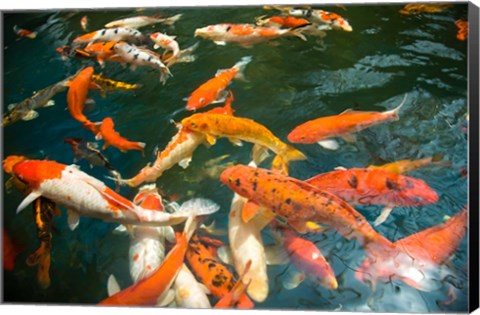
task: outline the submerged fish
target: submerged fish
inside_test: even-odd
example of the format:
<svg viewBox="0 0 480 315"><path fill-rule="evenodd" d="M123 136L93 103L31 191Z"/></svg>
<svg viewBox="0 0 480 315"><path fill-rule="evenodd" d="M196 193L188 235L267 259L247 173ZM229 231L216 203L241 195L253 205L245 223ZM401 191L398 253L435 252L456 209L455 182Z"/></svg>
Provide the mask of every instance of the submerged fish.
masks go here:
<svg viewBox="0 0 480 315"><path fill-rule="evenodd" d="M199 36L214 41L215 44L220 45L224 45L228 42L236 42L245 47L249 47L255 44L267 41L281 37L294 36L298 37L303 40L307 40L302 33L302 28L282 29L271 27L263 27L252 24L217 24L215 25L211 25L201 28L195 29L195 36Z"/></svg>
<svg viewBox="0 0 480 315"><path fill-rule="evenodd" d="M329 29L340 30L344 31L351 32L353 29L346 19L339 15L335 13L329 12L322 10L304 9L298 8L294 8L290 10L287 13L294 17L299 17L307 19L311 22L327 28L324 29Z"/></svg>
<svg viewBox="0 0 480 315"><path fill-rule="evenodd" d="M458 29L456 37L458 38L456 39L463 41L467 39L468 37L468 33L469 25L468 21L464 20L458 20L456 21L455 22L455 26L456 25Z"/></svg>
<svg viewBox="0 0 480 315"><path fill-rule="evenodd" d="M15 263L16 257L19 253L20 251L18 247L14 242L7 230L3 229L2 237L3 241L3 269L6 271L13 271L15 267Z"/></svg>
<svg viewBox="0 0 480 315"><path fill-rule="evenodd" d="M157 14L150 16L141 16L131 17L123 19L112 21L104 25L107 28L115 28L122 27L135 28L139 28L145 26L154 24L161 23L168 25L172 25L181 18L182 14L178 14L171 17L164 17L159 14Z"/></svg>
<svg viewBox="0 0 480 315"><path fill-rule="evenodd" d="M194 91L192 93L189 97L187 103L187 110L196 110L211 104L225 101L229 94L226 88L234 78L244 78L243 72L250 61L251 63L252 56L244 57L231 68L218 71L215 77L204 83Z"/></svg>
<svg viewBox="0 0 480 315"><path fill-rule="evenodd" d="M349 203L357 205L368 205L377 204L385 206L378 218L375 220L374 225L377 226L385 221L394 207L405 206L403 207L419 206L434 203L438 201L438 194L427 184L423 180L379 169L350 168L352 169L341 169L317 175L305 181L305 182L317 187L322 190L329 192L341 198Z"/></svg>
<svg viewBox="0 0 480 315"><path fill-rule="evenodd" d="M35 39L37 35L37 32L29 31L31 30L23 29L21 28L16 25L13 27L13 31L20 37L24 37L32 39Z"/></svg>
<svg viewBox="0 0 480 315"><path fill-rule="evenodd" d="M56 52L60 54L61 54L61 58L62 60L66 60L70 57L74 57L80 59L89 59L94 57L93 55L88 52L83 49L84 48L69 46L70 45L67 45L56 48Z"/></svg>
<svg viewBox="0 0 480 315"><path fill-rule="evenodd" d="M182 223L189 215L203 215L212 213L218 210L217 205L200 209L201 213L191 212L197 210L187 209L170 214L143 209L110 189L101 181L79 170L77 166L61 164L53 161L37 160L28 160L15 164L13 168L13 174L23 182L29 185L32 191L17 208L17 214L38 197L43 196L68 209L68 219L69 227L73 230L78 226L80 216L90 217L123 224L139 224L162 226Z"/></svg>
<svg viewBox="0 0 480 315"><path fill-rule="evenodd" d="M81 26L84 31L86 31L88 26L88 18L86 15L82 17L80 21Z"/></svg>
<svg viewBox="0 0 480 315"><path fill-rule="evenodd" d="M123 41L127 41L131 43L140 44L144 44L148 43L148 38L139 31L135 29L119 27L119 28L106 29L102 29L89 33L85 34L74 39L72 43L83 44L90 44L96 42Z"/></svg>
<svg viewBox="0 0 480 315"><path fill-rule="evenodd" d="M105 61L123 62L123 59L116 55L114 47L119 41L108 41L106 42L102 41L100 42L92 43L85 47L84 50L91 58L95 58L96 60L102 68L105 66Z"/></svg>
<svg viewBox="0 0 480 315"><path fill-rule="evenodd" d="M55 103L52 99L55 95L66 90L68 85L68 82L74 78L74 75L67 78L42 89L34 94L34 95L26 99L19 103L8 105L8 111L3 115L2 122L2 126L8 126L20 120L28 121L37 118L39 114L36 110L40 108L47 107L55 105Z"/></svg>
<svg viewBox="0 0 480 315"><path fill-rule="evenodd" d="M385 122L398 120L398 113L406 100L406 95L399 106L392 110L381 112L361 111L347 110L338 115L323 117L308 121L298 126L291 131L287 137L290 142L295 143L303 143L308 144L317 143L325 148L334 150L338 149L338 143L330 139L336 137L342 137L348 141L352 142L352 134L372 126Z"/></svg>
<svg viewBox="0 0 480 315"><path fill-rule="evenodd" d="M402 174L412 171L416 169L428 166L448 166L452 164L448 161L442 161L443 155L441 154L436 156L428 157L416 160L404 159L406 160L400 160L382 165L372 165L368 166L368 169L379 169L395 173Z"/></svg>
<svg viewBox="0 0 480 315"><path fill-rule="evenodd" d="M122 152L125 152L129 150L138 150L142 152L142 156L144 153L145 143L141 142L135 142L128 140L120 135L114 128L114 123L111 117L106 117L102 122L99 133L96 137L97 140L101 139L105 140L102 149L106 149L108 146L112 146L118 149Z"/></svg>
<svg viewBox="0 0 480 315"><path fill-rule="evenodd" d="M125 82L119 81L114 80L100 75L93 74L91 80L93 82L98 86L99 86L102 96L105 96L105 92L116 90L127 91L131 90L135 90L141 87L143 85L139 84L133 84Z"/></svg>
<svg viewBox="0 0 480 315"><path fill-rule="evenodd" d="M260 26L276 27L281 28L279 27L291 28L309 25L311 22L305 19L291 16L274 16L265 18L265 16L261 16L261 17L256 18L256 24Z"/></svg>
<svg viewBox="0 0 480 315"><path fill-rule="evenodd" d="M63 143L68 143L72 145L72 150L75 156L74 161L75 162L81 159L85 159L89 163L90 167L96 166L103 167L111 171L115 171L115 169L110 163L106 157L97 149L98 145L97 143L87 141L81 138L66 138Z"/></svg>
<svg viewBox="0 0 480 315"><path fill-rule="evenodd" d="M399 12L402 14L408 15L412 15L424 13L438 13L443 11L448 8L452 7L452 4L446 3L428 3L426 4L406 4Z"/></svg>

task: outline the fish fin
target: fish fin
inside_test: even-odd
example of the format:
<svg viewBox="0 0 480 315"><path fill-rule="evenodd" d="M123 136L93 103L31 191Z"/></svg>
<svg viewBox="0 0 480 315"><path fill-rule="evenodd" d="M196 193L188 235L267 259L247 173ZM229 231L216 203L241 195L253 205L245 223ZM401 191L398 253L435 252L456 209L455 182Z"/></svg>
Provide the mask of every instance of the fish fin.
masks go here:
<svg viewBox="0 0 480 315"><path fill-rule="evenodd" d="M114 275L112 273L108 278L107 284L107 288L108 296L112 296L121 291L121 289Z"/></svg>
<svg viewBox="0 0 480 315"><path fill-rule="evenodd" d="M384 114L388 115L392 115L396 121L397 119L398 121L399 117L398 114L400 110L405 103L408 95L408 93L405 93L405 95L401 103L395 108L391 110L384 112Z"/></svg>
<svg viewBox="0 0 480 315"><path fill-rule="evenodd" d="M8 111L12 111L17 105L18 104L9 104L7 107Z"/></svg>
<svg viewBox="0 0 480 315"><path fill-rule="evenodd" d="M207 286L202 283L198 283L199 285L199 286L204 293L208 295L211 295L211 291L209 290Z"/></svg>
<svg viewBox="0 0 480 315"><path fill-rule="evenodd" d="M207 226L208 225L202 224L200 227L200 229L202 229L206 231L206 232L210 234L219 236L220 235L227 235L228 233L226 229L216 228L215 224L215 220L213 220L211 224Z"/></svg>
<svg viewBox="0 0 480 315"><path fill-rule="evenodd" d="M22 120L27 121L32 120L38 117L39 116L38 112L34 110L30 110L26 115L22 117Z"/></svg>
<svg viewBox="0 0 480 315"><path fill-rule="evenodd" d="M113 234L121 234L121 235L129 233L128 232L128 231L125 225L120 224L120 225L116 227L113 231Z"/></svg>
<svg viewBox="0 0 480 315"><path fill-rule="evenodd" d="M41 196L41 193L37 191L33 191L28 195L27 195L17 208L16 211L17 214L25 208L31 203L35 200Z"/></svg>
<svg viewBox="0 0 480 315"><path fill-rule="evenodd" d="M15 186L13 186L14 181L14 177L10 177L5 183L5 189L7 193L11 193L12 188Z"/></svg>
<svg viewBox="0 0 480 315"><path fill-rule="evenodd" d="M131 64L130 67L131 70L134 71L137 69L137 65L135 64Z"/></svg>
<svg viewBox="0 0 480 315"><path fill-rule="evenodd" d="M243 144L241 140L237 138L233 137L228 137L228 139L234 146L238 146L239 147L243 146Z"/></svg>
<svg viewBox="0 0 480 315"><path fill-rule="evenodd" d="M206 140L209 145L214 145L216 142L216 138L213 136L209 134L206 134Z"/></svg>
<svg viewBox="0 0 480 315"><path fill-rule="evenodd" d="M165 226L164 229L164 235L166 240L170 243L174 243L175 241L175 230L170 226Z"/></svg>
<svg viewBox="0 0 480 315"><path fill-rule="evenodd" d="M181 18L182 14L177 14L175 15L164 19L163 24L170 26L171 26ZM175 36L170 36L173 38L175 38Z"/></svg>
<svg viewBox="0 0 480 315"><path fill-rule="evenodd" d="M265 246L265 251L266 261L268 265L284 265L290 262L289 256L283 245L267 245L269 246Z"/></svg>
<svg viewBox="0 0 480 315"><path fill-rule="evenodd" d="M48 107L53 106L55 105L55 101L53 100L48 100L47 103L42 107Z"/></svg>
<svg viewBox="0 0 480 315"><path fill-rule="evenodd" d="M130 203L126 203L122 200L120 200L116 197L119 196L115 193L107 186L101 182L100 181L101 185L88 178L82 178L83 181L91 186L97 190L107 202L122 206L125 209L131 210L135 210L136 209L135 205L126 199L124 199Z"/></svg>
<svg viewBox="0 0 480 315"><path fill-rule="evenodd" d="M252 201L248 200L244 205L241 212L241 217L243 222L246 223L247 223L254 218L260 209L260 205Z"/></svg>
<svg viewBox="0 0 480 315"><path fill-rule="evenodd" d="M68 225L71 231L74 231L77 227L79 224L80 217L78 213L76 211L69 209L67 209L67 217Z"/></svg>
<svg viewBox="0 0 480 315"><path fill-rule="evenodd" d="M192 159L192 157L190 156L188 157L183 159L178 162L178 165L184 169L188 168L189 165Z"/></svg>
<svg viewBox="0 0 480 315"><path fill-rule="evenodd" d="M223 263L227 264L232 265L234 261L230 246L226 245L222 246L217 249L217 255Z"/></svg>
<svg viewBox="0 0 480 315"><path fill-rule="evenodd" d="M102 135L100 132L95 135L95 140L99 141L100 140L104 137Z"/></svg>
<svg viewBox="0 0 480 315"><path fill-rule="evenodd" d="M271 211L267 209L262 207L260 211L257 214L252 220L252 221L255 225L256 229L260 231L264 229L275 217L275 214Z"/></svg>
<svg viewBox="0 0 480 315"><path fill-rule="evenodd" d="M311 221L307 221L306 223L306 227L308 232L321 233L325 232L327 229L326 227L320 226L320 225L316 223Z"/></svg>
<svg viewBox="0 0 480 315"><path fill-rule="evenodd" d="M303 220L287 220L288 224L294 228L298 233L303 234L308 233L307 222Z"/></svg>
<svg viewBox="0 0 480 315"><path fill-rule="evenodd" d="M242 57L240 61L235 64L234 66L238 71L234 78L241 81L248 82L248 81L245 77L244 72L246 67L252 60L252 56L244 56L246 57Z"/></svg>
<svg viewBox="0 0 480 315"><path fill-rule="evenodd" d="M338 166L333 169L335 170L339 170L344 171L348 169L342 166Z"/></svg>
<svg viewBox="0 0 480 315"><path fill-rule="evenodd" d="M284 161L282 162L286 163L286 166L284 167L288 167L288 162L291 161L302 160L306 160L307 158L302 152L298 150L291 146L287 146L287 147L286 151L281 154Z"/></svg>
<svg viewBox="0 0 480 315"><path fill-rule="evenodd" d="M157 44L154 44L153 48L156 49L160 48L161 47Z"/></svg>
<svg viewBox="0 0 480 315"><path fill-rule="evenodd" d="M325 139L327 140L322 140L317 142L320 146L326 149L331 150L337 150L339 149L339 145L337 141L333 139Z"/></svg>
<svg viewBox="0 0 480 315"><path fill-rule="evenodd" d="M382 210L380 214L375 220L373 224L375 226L377 226L384 222L387 219L394 207L389 205L386 205Z"/></svg>
<svg viewBox="0 0 480 315"><path fill-rule="evenodd" d="M260 164L270 155L267 147L259 145L260 144L254 144L253 148L252 149L252 158L255 164L256 164L255 167Z"/></svg>
<svg viewBox="0 0 480 315"><path fill-rule="evenodd" d="M285 289L290 290L294 289L300 285L305 279L305 273L302 272L297 270L292 270L292 269L287 272L287 276L283 279L282 284Z"/></svg>
<svg viewBox="0 0 480 315"><path fill-rule="evenodd" d="M296 27L292 28L285 34L287 34L298 37L302 40L305 41L307 41L307 39L303 33L302 32L306 26L312 25L310 24L306 24Z"/></svg>
<svg viewBox="0 0 480 315"><path fill-rule="evenodd" d="M213 42L217 45L224 46L226 45L226 42L224 41L215 41Z"/></svg>
<svg viewBox="0 0 480 315"><path fill-rule="evenodd" d="M156 302L156 306L163 307L170 305L175 299L175 290L171 289L168 289L168 290L164 292L158 297Z"/></svg>
<svg viewBox="0 0 480 315"><path fill-rule="evenodd" d="M355 143L357 139L356 135L354 134L347 134L340 136L345 142L350 143Z"/></svg>
<svg viewBox="0 0 480 315"><path fill-rule="evenodd" d="M229 96L230 94L226 89L222 90L218 93L217 98L210 104L224 103Z"/></svg>

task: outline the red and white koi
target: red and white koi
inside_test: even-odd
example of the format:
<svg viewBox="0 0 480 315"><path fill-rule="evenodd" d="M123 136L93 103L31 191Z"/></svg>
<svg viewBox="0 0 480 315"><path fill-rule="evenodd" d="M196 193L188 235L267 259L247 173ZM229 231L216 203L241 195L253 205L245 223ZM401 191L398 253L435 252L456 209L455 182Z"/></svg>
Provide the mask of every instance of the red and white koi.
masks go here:
<svg viewBox="0 0 480 315"><path fill-rule="evenodd" d="M168 67L161 61L161 56L147 49L139 48L137 46L124 42L120 42L114 45L114 50L117 56L122 59L123 62L131 65L131 69L135 70L137 66L146 66L161 70L160 71L160 83L165 84L168 77L172 75Z"/></svg>
<svg viewBox="0 0 480 315"><path fill-rule="evenodd" d="M123 19L113 21L106 24L105 25L106 28L115 28L122 27L135 28L139 28L145 26L154 24L161 23L168 25L172 25L181 18L182 14L178 14L170 17L163 17L158 14L150 16L141 16L131 17Z"/></svg>
<svg viewBox="0 0 480 315"><path fill-rule="evenodd" d="M201 37L212 40L216 45L226 45L227 42L236 42L245 47L249 47L255 44L281 37L294 36L298 37L306 41L306 39L302 32L302 28L282 29L271 27L263 27L252 24L216 24L196 29L194 34Z"/></svg>
<svg viewBox="0 0 480 315"><path fill-rule="evenodd" d="M90 44L96 42L122 41L126 41L137 44L142 44L148 42L147 37L139 31L135 29L129 28L115 28L111 29L102 29L92 32L85 34L74 39L72 43L85 44Z"/></svg>
<svg viewBox="0 0 480 315"><path fill-rule="evenodd" d="M351 32L353 29L346 19L335 13L329 12L322 10L305 9L301 9L293 8L288 11L288 14L294 17L299 17L308 19L310 22L327 27L324 29L328 30L329 28L344 31Z"/></svg>
<svg viewBox="0 0 480 315"><path fill-rule="evenodd" d="M171 214L143 209L115 192L99 180L79 170L78 166L61 164L53 161L39 160L27 160L14 164L13 169L13 175L30 187L32 191L21 203L17 209L17 214L38 197L43 196L68 209L69 216L68 221L71 229L75 229L79 223L79 216L91 217L123 224L139 224L162 226L181 223L190 215L202 215L212 213L218 210L218 206L213 205L198 210L202 211L198 214L195 209L188 208Z"/></svg>
<svg viewBox="0 0 480 315"><path fill-rule="evenodd" d="M24 37L32 39L35 39L37 35L37 32L29 31L31 30L23 29L21 28L16 25L13 27L13 31L20 37Z"/></svg>
<svg viewBox="0 0 480 315"><path fill-rule="evenodd" d="M81 26L84 31L86 31L88 26L88 18L86 15L82 17L80 21Z"/></svg>
<svg viewBox="0 0 480 315"><path fill-rule="evenodd" d="M175 58L176 58L180 51L179 45L175 40L175 36L169 36L165 34L158 32L156 32L150 35L150 39L155 43L153 47L155 49L162 48L167 52L172 51L172 56L168 59Z"/></svg>

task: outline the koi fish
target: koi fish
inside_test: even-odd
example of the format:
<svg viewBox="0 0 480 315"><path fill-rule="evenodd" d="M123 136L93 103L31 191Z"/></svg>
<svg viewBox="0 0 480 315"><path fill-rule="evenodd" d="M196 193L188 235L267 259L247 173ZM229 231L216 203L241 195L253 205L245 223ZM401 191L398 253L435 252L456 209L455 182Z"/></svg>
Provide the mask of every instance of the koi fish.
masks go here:
<svg viewBox="0 0 480 315"><path fill-rule="evenodd" d="M335 13L329 12L323 10L303 9L295 8L288 11L288 14L294 17L299 17L308 19L310 22L326 27L323 29L329 29L340 30L348 32L351 32L353 29L346 19Z"/></svg>
<svg viewBox="0 0 480 315"><path fill-rule="evenodd" d="M91 77L94 71L93 67L87 67L79 72L69 83L69 88L67 94L67 99L68 109L71 116L76 120L83 124L84 127L89 130L96 134L98 133L99 129L97 124L90 121L83 113L84 106L87 99L88 90L91 82Z"/></svg>
<svg viewBox="0 0 480 315"><path fill-rule="evenodd" d="M37 32L29 31L31 30L23 29L21 28L16 25L13 27L13 31L20 37L24 37L32 39L35 39L37 35Z"/></svg>
<svg viewBox="0 0 480 315"><path fill-rule="evenodd" d="M378 218L375 220L374 225L376 226L384 222L388 217L394 207L403 206L407 207L424 205L434 203L438 201L438 196L436 192L426 184L423 180L378 169L372 169L352 168L350 169L338 169L334 171L317 175L305 181L311 185L315 186L324 191L329 192L341 198L350 204L361 205L367 205L378 204L385 205Z"/></svg>
<svg viewBox="0 0 480 315"><path fill-rule="evenodd" d="M256 19L256 24L259 26L276 27L278 28L283 27L288 28L292 28L309 25L311 22L307 20L302 18L298 18L291 16L274 16L266 18L263 18L266 16L262 16L257 18Z"/></svg>
<svg viewBox="0 0 480 315"><path fill-rule="evenodd" d="M183 263L189 240L196 226L194 217L190 217L187 221L183 233L178 237L175 245L165 258L163 262L155 272L149 277L101 301L98 305L129 305L134 306L151 305L155 305L160 296L169 290L175 279Z"/></svg>
<svg viewBox="0 0 480 315"><path fill-rule="evenodd" d="M97 134L96 138L98 141L101 137L104 141L104 144L102 148L104 151L108 146L112 146L118 149L122 152L125 152L129 150L137 150L141 151L143 157L144 153L145 143L141 142L134 142L130 141L123 137L117 132L115 131L114 127L114 123L112 118L108 117L103 120L101 125L99 134Z"/></svg>
<svg viewBox="0 0 480 315"><path fill-rule="evenodd" d="M165 84L168 77L172 75L168 67L161 61L161 56L147 49L138 48L134 45L129 44L125 42L120 42L114 45L114 50L118 57L122 59L122 62L126 63L131 64L131 69L135 70L137 66L146 66L161 70L160 71L160 83Z"/></svg>
<svg viewBox="0 0 480 315"><path fill-rule="evenodd" d="M448 8L452 7L452 4L444 3L438 3L436 4L433 3L429 4L408 4L403 7L399 12L402 14L407 15L414 15L424 13L438 13L443 11Z"/></svg>
<svg viewBox="0 0 480 315"><path fill-rule="evenodd" d="M337 137L341 137L349 142L353 141L352 133L354 133L375 125L386 122L398 120L398 113L406 100L406 95L399 106L392 110L382 112L360 111L356 111L349 109L338 115L323 117L308 121L298 126L291 131L287 137L290 142L295 143L303 143L308 144L317 143L326 149L336 150L339 146L337 142L330 138Z"/></svg>
<svg viewBox="0 0 480 315"><path fill-rule="evenodd" d="M13 271L15 267L15 261L16 257L19 253L20 252L18 246L17 247L7 231L3 228L3 269L6 271Z"/></svg>
<svg viewBox="0 0 480 315"><path fill-rule="evenodd" d="M84 51L92 57L94 57L99 64L103 68L105 65L105 61L110 61L122 63L123 59L116 55L114 47L119 41L109 41L107 42L98 42L90 44L84 48Z"/></svg>
<svg viewBox="0 0 480 315"><path fill-rule="evenodd" d="M254 143L254 159L257 163L257 157L259 151L264 151L266 147L282 157L285 164L295 160L302 160L306 159L305 155L296 149L286 144L276 137L272 132L262 125L250 119L237 117L229 115L206 113L199 113L183 119L181 123L184 127L190 130L206 134L206 141L212 145L216 143L216 137L227 137L234 145L241 145L242 140L248 142Z"/></svg>
<svg viewBox="0 0 480 315"><path fill-rule="evenodd" d="M172 25L181 18L182 14L178 14L171 17L165 18L158 14L150 16L139 16L122 19L113 21L106 24L105 25L106 28L116 28L121 27L134 28L138 28L149 25L160 23L167 25Z"/></svg>
<svg viewBox="0 0 480 315"><path fill-rule="evenodd" d="M250 268L251 263L250 261L246 263L244 270L245 271L239 278L234 286L230 292L222 297L215 305L214 308L232 308L236 304L237 304L240 299L244 294L248 287L250 283L244 284L243 278Z"/></svg>
<svg viewBox="0 0 480 315"><path fill-rule="evenodd" d="M6 157L3 161L3 168L5 173L12 175L5 183L5 186L7 193L11 191L12 187L18 191L24 194L28 194L30 191L27 185L14 176L13 175L13 166L18 163L26 160L27 158L24 156L11 155Z"/></svg>
<svg viewBox="0 0 480 315"><path fill-rule="evenodd" d="M468 21L464 20L459 20L455 21L455 25L458 27L457 36L456 34L457 39L463 41L467 39L468 37Z"/></svg>
<svg viewBox="0 0 480 315"><path fill-rule="evenodd" d="M187 266L183 264L177 276L173 285L173 289L175 290L175 299L177 307L186 308L191 308L195 309L200 308L211 308L211 305L207 295L207 294L211 293L206 286L198 282L195 277Z"/></svg>
<svg viewBox="0 0 480 315"><path fill-rule="evenodd" d="M228 95L227 87L234 78L239 79L244 78L244 70L253 57L248 56L243 58L232 67L225 70L219 70L214 78L211 79L204 83L193 92L188 99L187 104L187 110L196 110L213 103L224 102Z"/></svg>
<svg viewBox="0 0 480 315"><path fill-rule="evenodd" d="M205 141L205 137L202 133L194 132L180 126L176 135L172 138L163 151L159 152L153 166L148 165L143 168L137 175L130 179L121 181L134 188L144 182L153 182L163 174L163 172L169 169L178 163L183 168L187 168L192 158L192 155L196 148Z"/></svg>
<svg viewBox="0 0 480 315"><path fill-rule="evenodd" d="M61 164L53 161L39 160L27 160L16 164L13 168L13 175L28 185L32 191L21 203L17 209L18 213L40 196L44 196L59 205L67 208L69 228L73 230L78 226L80 216L90 217L123 224L139 224L162 226L182 223L189 215L204 215L218 211L218 205L199 209L200 213L192 213L195 209L188 208L171 214L143 209L110 189L101 181L79 170L78 166Z"/></svg>
<svg viewBox="0 0 480 315"><path fill-rule="evenodd" d="M43 108L55 105L55 103L52 99L55 95L66 90L69 82L74 77L72 76L46 87L37 92L32 96L23 100L22 102L8 105L8 111L3 115L2 122L2 126L8 126L20 120L28 121L37 118L39 115L37 109Z"/></svg>
<svg viewBox="0 0 480 315"><path fill-rule="evenodd" d="M201 243L196 235L194 235L189 243L187 251L185 256L192 270L200 281L206 286L214 297L220 299L231 291L235 284L234 276L225 265L215 259L211 252ZM238 306L241 308L252 308L253 304L245 293L239 300Z"/></svg>
<svg viewBox="0 0 480 315"><path fill-rule="evenodd" d="M295 36L305 41L306 39L302 32L302 28L280 29L273 27L263 27L252 24L217 24L195 29L194 35L197 36L212 40L216 45L226 45L227 42L236 42L245 47L251 47L252 45L281 37Z"/></svg>
<svg viewBox="0 0 480 315"><path fill-rule="evenodd" d="M84 44L90 44L96 42L123 41L127 41L132 43L141 44L146 44L148 41L147 37L137 30L135 29L118 27L120 28L102 29L88 33L78 37L73 40L73 43Z"/></svg>
<svg viewBox="0 0 480 315"><path fill-rule="evenodd" d="M88 26L88 18L87 16L83 16L80 21L81 26L84 31L86 31Z"/></svg>
<svg viewBox="0 0 480 315"><path fill-rule="evenodd" d="M74 47L67 45L56 48L56 52L60 54L61 54L61 58L62 60L66 60L70 57L74 57L80 59L89 59L93 57L90 53L87 52L83 49L78 47Z"/></svg>
<svg viewBox="0 0 480 315"><path fill-rule="evenodd" d="M441 266L457 249L464 236L468 226L468 213L466 206L454 216L444 223L429 228L401 239L393 243L396 247L401 248L410 255L411 260L415 261L420 268L414 269L411 264L399 265L410 273L410 277L398 277L398 273L388 267L392 262L387 260L374 264L365 260L355 273L356 278L363 282L379 280L391 281L393 277L399 278L410 286L422 291L431 291L437 289L442 279L437 278Z"/></svg>
<svg viewBox="0 0 480 315"><path fill-rule="evenodd" d="M167 65L167 67L169 67L176 63L190 63L195 61L197 56L193 55L193 53L198 47L200 42L196 42L196 43L183 50L180 50L176 56L175 57L173 53L168 52L164 52L161 57L161 61Z"/></svg>
<svg viewBox="0 0 480 315"><path fill-rule="evenodd" d="M137 89L141 87L143 85L139 84L132 84L107 78L101 75L99 75L93 74L91 79L93 83L94 83L99 87L102 97L105 97L105 92L116 90L128 91Z"/></svg>
<svg viewBox="0 0 480 315"><path fill-rule="evenodd" d="M399 174L403 174L420 168L433 165L444 166L449 166L452 164L447 161L440 161L444 156L440 154L435 156L429 157L424 158L416 160L404 159L406 160L401 160L377 166L373 165L368 166L367 169L379 169Z"/></svg>
<svg viewBox="0 0 480 315"><path fill-rule="evenodd" d="M284 288L289 289L294 289L306 278L315 279L315 281L327 289L332 290L337 289L338 285L334 272L330 265L316 245L310 241L299 236L287 226L283 226L273 221L271 225L274 232L275 237L279 243L283 244L287 256L297 270L296 272L291 272L283 284Z"/></svg>
<svg viewBox="0 0 480 315"><path fill-rule="evenodd" d="M175 36L169 36L165 34L159 32L155 32L149 36L151 40L155 43L153 47L155 49L161 48L160 47L166 51L170 51L174 54L170 58L174 58L179 54L180 50L179 45L175 40Z"/></svg>
<svg viewBox="0 0 480 315"><path fill-rule="evenodd" d="M42 288L48 288L51 283L50 275L49 274L51 262L51 245L53 225L54 223L53 219L54 215L60 216L60 212L55 203L48 199L43 197L39 197L34 201L33 210L37 232L37 237L40 242L39 247L26 260L27 265L32 266L38 265L37 274L37 280Z"/></svg>

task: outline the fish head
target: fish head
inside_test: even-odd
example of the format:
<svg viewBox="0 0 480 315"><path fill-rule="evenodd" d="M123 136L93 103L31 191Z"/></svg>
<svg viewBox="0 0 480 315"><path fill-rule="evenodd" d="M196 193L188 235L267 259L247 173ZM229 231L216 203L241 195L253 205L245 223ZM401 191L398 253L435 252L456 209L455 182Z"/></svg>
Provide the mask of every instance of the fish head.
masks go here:
<svg viewBox="0 0 480 315"><path fill-rule="evenodd" d="M65 169L66 165L58 163L53 161L41 160L27 160L18 163L13 166L13 175L17 177L20 181L28 185L33 189L34 189L40 186L44 180L54 179L58 179L62 177L62 173Z"/></svg>
<svg viewBox="0 0 480 315"><path fill-rule="evenodd" d="M217 25L212 25L201 28L196 29L194 35L196 36L194 37L199 36L205 38L215 38L215 37L223 35L227 33L231 27L231 25L229 24L215 24Z"/></svg>
<svg viewBox="0 0 480 315"><path fill-rule="evenodd" d="M199 114L195 114L186 118L185 118L181 121L181 125L185 128L191 131L202 132L207 134L210 129L210 127L212 122L210 118L210 114L200 113Z"/></svg>
<svg viewBox="0 0 480 315"><path fill-rule="evenodd" d="M158 191L155 184L145 185L140 188L138 193L134 198L133 202L143 208L150 210L163 211L164 209L162 198Z"/></svg>
<svg viewBox="0 0 480 315"><path fill-rule="evenodd" d="M113 129L114 127L114 123L112 118L111 117L107 117L103 119L102 123L100 128L103 129L107 128L108 129Z"/></svg>
<svg viewBox="0 0 480 315"><path fill-rule="evenodd" d="M11 174L13 170L13 168L16 164L26 160L26 157L24 156L9 155L11 156L7 156L3 161L3 168L6 174Z"/></svg>
<svg viewBox="0 0 480 315"><path fill-rule="evenodd" d="M241 187L242 183L248 181L250 176L251 172L258 169L247 166L239 164L228 168L221 173L220 178L221 182L240 195L246 194L246 191L242 191Z"/></svg>
<svg viewBox="0 0 480 315"><path fill-rule="evenodd" d="M339 30L350 32L353 30L348 21L341 16L335 13L319 10L318 18L322 20L325 23L329 25L334 29Z"/></svg>
<svg viewBox="0 0 480 315"><path fill-rule="evenodd" d="M387 188L397 190L400 198L406 202L405 206L418 206L427 204L431 204L437 202L439 198L437 193L426 183L422 180L417 178L402 176L396 181L396 184L389 184L389 181L387 179Z"/></svg>
<svg viewBox="0 0 480 315"><path fill-rule="evenodd" d="M311 141L309 139L309 132L300 126L298 126L287 135L287 139L292 143L311 143Z"/></svg>

